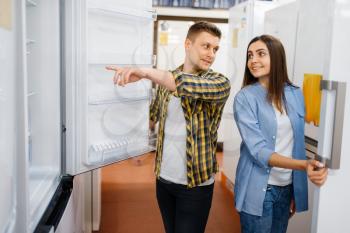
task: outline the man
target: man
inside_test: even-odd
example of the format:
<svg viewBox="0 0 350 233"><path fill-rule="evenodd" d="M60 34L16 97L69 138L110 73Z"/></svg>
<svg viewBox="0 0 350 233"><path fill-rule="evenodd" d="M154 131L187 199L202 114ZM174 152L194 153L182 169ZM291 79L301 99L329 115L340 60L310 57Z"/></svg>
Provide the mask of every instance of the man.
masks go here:
<svg viewBox="0 0 350 233"><path fill-rule="evenodd" d="M218 170L218 165L216 159L217 133L224 106L230 92L230 83L226 77L209 69L213 63L219 47L221 32L215 25L207 22L199 22L192 25L189 30L185 42L185 63L171 72L147 68L121 68L110 66L106 68L115 71L114 83L123 86L128 83L135 82L143 78L151 80L159 85L157 89L156 96L151 105L150 114L151 121L159 123L157 144L155 172L157 177L156 184L157 201L161 212L164 225L167 233L204 233L211 205L214 185L214 175Z"/></svg>

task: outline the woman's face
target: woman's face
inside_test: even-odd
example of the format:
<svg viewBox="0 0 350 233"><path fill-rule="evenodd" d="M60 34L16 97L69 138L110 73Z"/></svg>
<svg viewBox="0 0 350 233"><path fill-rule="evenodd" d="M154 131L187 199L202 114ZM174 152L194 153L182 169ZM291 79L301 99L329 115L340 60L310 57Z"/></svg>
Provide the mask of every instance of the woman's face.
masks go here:
<svg viewBox="0 0 350 233"><path fill-rule="evenodd" d="M265 43L259 40L253 43L249 46L247 55L248 59L247 65L252 75L256 78L269 78L270 72L270 59L269 52Z"/></svg>

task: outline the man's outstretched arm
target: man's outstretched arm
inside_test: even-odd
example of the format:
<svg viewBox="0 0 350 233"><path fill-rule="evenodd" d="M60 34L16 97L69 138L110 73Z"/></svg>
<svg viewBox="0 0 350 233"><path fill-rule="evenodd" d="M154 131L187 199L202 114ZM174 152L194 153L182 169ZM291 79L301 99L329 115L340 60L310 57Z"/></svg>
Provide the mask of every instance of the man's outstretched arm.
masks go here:
<svg viewBox="0 0 350 233"><path fill-rule="evenodd" d="M113 82L117 85L124 86L129 83L136 82L142 79L148 79L152 81L161 86L162 86L171 91L176 91L176 86L175 81L172 73L168 71L161 70L150 68L143 68L123 67L111 66L107 66L106 69L108 70L115 71L115 74L113 78Z"/></svg>

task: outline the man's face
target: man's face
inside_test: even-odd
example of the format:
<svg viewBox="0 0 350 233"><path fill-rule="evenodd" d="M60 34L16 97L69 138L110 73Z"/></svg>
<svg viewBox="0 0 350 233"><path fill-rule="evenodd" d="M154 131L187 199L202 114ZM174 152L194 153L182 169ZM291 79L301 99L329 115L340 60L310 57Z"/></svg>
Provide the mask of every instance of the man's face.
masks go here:
<svg viewBox="0 0 350 233"><path fill-rule="evenodd" d="M217 37L207 32L201 32L196 35L191 39L187 38L185 42L186 57L189 63L193 68L193 70L199 71L200 70L208 70L213 63L215 59L216 54L217 50L218 52L220 39Z"/></svg>

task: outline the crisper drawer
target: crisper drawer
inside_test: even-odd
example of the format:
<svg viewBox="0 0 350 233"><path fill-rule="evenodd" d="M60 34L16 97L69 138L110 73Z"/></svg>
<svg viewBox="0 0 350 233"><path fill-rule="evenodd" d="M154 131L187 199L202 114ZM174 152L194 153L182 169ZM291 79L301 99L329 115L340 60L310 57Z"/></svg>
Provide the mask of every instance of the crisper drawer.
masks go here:
<svg viewBox="0 0 350 233"><path fill-rule="evenodd" d="M153 16L153 12L131 9L109 8L104 8L96 6L88 7L87 40L88 49L87 54L88 63L93 64L131 64L148 65L152 64L152 60Z"/></svg>
<svg viewBox="0 0 350 233"><path fill-rule="evenodd" d="M107 71L105 68L105 65L88 65L88 98L90 103L93 102L95 103L107 100L113 100L117 99L121 100L142 99L150 98L151 92L151 81L144 79L137 82L131 83L123 87L117 85L113 85L113 78L114 72Z"/></svg>
<svg viewBox="0 0 350 233"><path fill-rule="evenodd" d="M85 165L90 166L92 165L105 164L122 160L143 154L151 150L149 143L149 102L148 98L143 100L139 100L125 101L121 102L116 100L112 100L98 103L90 103L88 109L88 152L85 161Z"/></svg>

